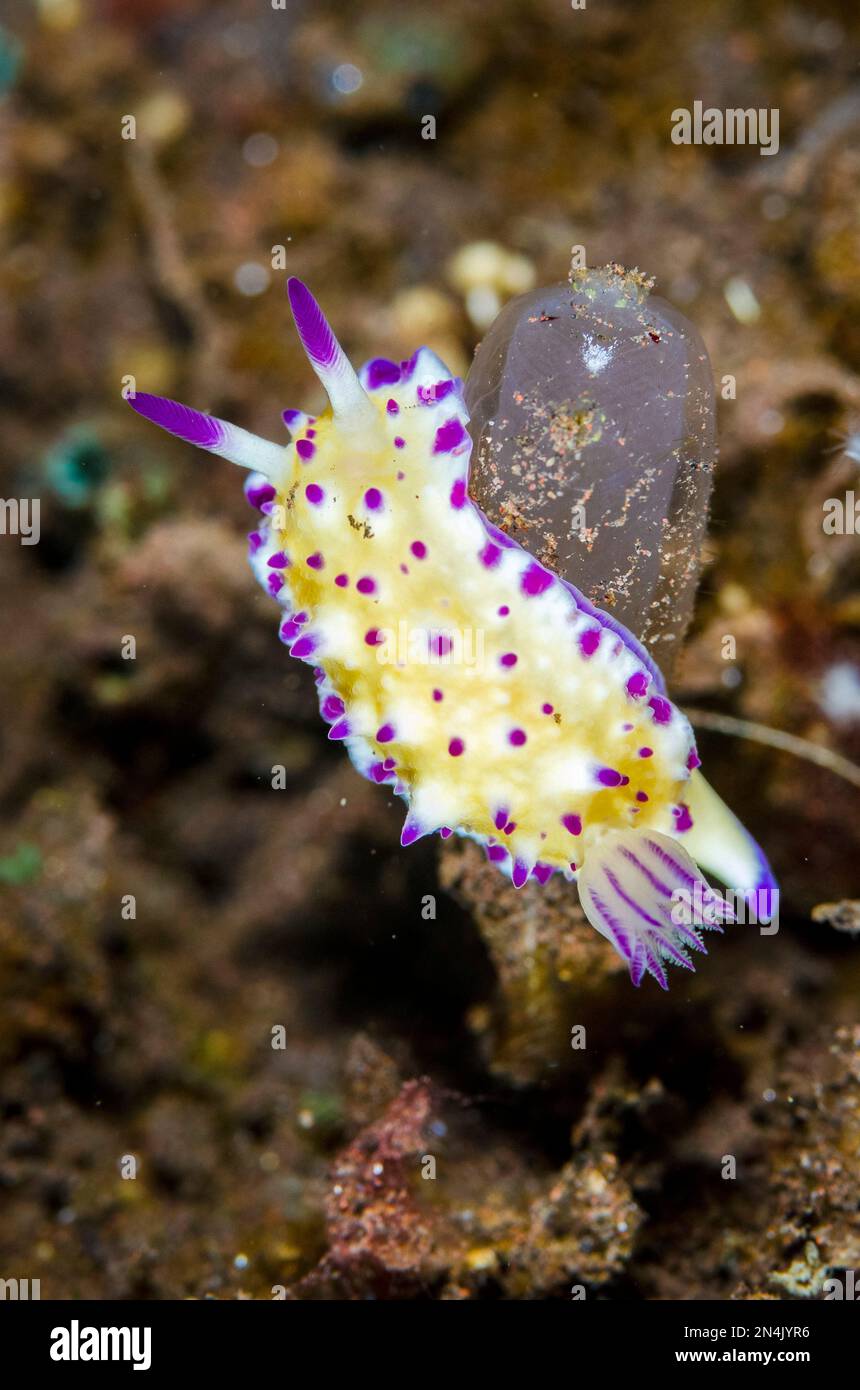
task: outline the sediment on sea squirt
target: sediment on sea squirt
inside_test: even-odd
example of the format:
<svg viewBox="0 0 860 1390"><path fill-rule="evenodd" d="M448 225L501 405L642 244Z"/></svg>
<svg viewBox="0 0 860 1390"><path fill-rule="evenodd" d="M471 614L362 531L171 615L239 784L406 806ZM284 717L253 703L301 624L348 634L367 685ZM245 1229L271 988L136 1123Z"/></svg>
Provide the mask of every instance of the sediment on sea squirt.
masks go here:
<svg viewBox="0 0 860 1390"><path fill-rule="evenodd" d="M388 786L408 807L400 841L405 847L427 834L468 836L519 889L531 878L543 885L556 872L575 882L588 920L626 960L634 985L648 972L666 989L668 962L692 969L689 951L705 951L700 931L733 919L731 905L704 880L699 864L747 895L771 890L773 878L757 845L702 778L691 727L668 697L660 668L630 630L487 519L469 492L470 435L463 386L427 348L400 363L374 358L356 374L310 291L293 278L288 291L299 337L331 403L318 417L285 411L291 441L286 449L175 402L139 393L128 401L137 411L180 437L251 470L245 490L259 518L249 537L251 568L280 608L279 635L293 656L313 667L323 718L362 775ZM426 658L383 663L379 654L405 614L409 627L427 631ZM478 629L486 635L481 665L451 660L455 635ZM678 895L690 899L693 917L676 916Z"/></svg>
<svg viewBox="0 0 860 1390"><path fill-rule="evenodd" d="M479 346L464 389L475 448L471 477L472 492L487 516L640 638L668 673L691 617L716 455L713 378L707 352L697 329L673 307L650 292L651 280L615 265L572 272L570 282L525 293L506 305Z"/></svg>

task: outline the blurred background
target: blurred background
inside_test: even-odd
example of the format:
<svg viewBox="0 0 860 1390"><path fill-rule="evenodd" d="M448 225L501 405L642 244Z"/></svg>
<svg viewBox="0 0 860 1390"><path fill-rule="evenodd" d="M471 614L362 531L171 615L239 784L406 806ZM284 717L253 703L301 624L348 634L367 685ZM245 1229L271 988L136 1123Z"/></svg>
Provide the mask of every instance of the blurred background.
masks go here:
<svg viewBox="0 0 860 1390"><path fill-rule="evenodd" d="M565 0L313 0L5 0L0 28L0 494L40 500L40 543L0 534L0 1209L0 1278L41 1279L42 1298L569 1298L571 1285L610 1299L819 1297L825 1276L859 1264L860 1106L858 788L849 777L758 742L703 730L699 743L710 778L766 846L784 888L779 934L730 930L692 976L633 992L622 964L580 917L570 885L512 891L470 845L398 847L402 812L322 737L311 676L276 640L275 610L250 578L239 473L141 424L121 398L126 378L279 439L281 409L322 403L285 308L287 273L311 283L353 359L406 356L424 342L462 374L498 306L524 289L565 279L573 247L644 270L705 335L717 382L734 375L737 399L720 401L720 459L696 618L674 688L681 705L767 725L860 760L860 541L822 529L825 500L860 494L860 21L839 0L592 0L580 11ZM672 145L671 111L694 103L780 110L780 150Z"/></svg>

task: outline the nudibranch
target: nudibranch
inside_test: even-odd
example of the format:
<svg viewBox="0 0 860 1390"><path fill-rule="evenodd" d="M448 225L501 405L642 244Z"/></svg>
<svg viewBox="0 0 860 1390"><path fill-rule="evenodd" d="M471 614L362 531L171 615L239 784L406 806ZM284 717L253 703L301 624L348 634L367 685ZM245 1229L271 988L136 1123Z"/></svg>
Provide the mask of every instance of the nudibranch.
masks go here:
<svg viewBox="0 0 860 1390"><path fill-rule="evenodd" d="M462 385L426 347L402 363L373 358L356 374L308 288L291 278L287 292L301 343L331 402L323 413L283 412L292 439L285 448L170 400L141 393L128 400L136 411L180 438L249 469L245 494L260 517L249 538L251 566L280 609L280 636L292 656L312 666L329 739L344 742L357 771L405 799L404 846L432 833L471 836L518 889L531 877L543 884L555 871L576 882L585 915L626 960L636 985L648 970L665 989L667 962L693 969L689 950L705 951L699 929L733 919L731 904L703 877L702 868L745 895L775 886L762 851L702 778L690 723L669 699L660 669L633 635L487 520L469 494L470 439ZM705 909L696 917L677 909L683 898Z"/></svg>

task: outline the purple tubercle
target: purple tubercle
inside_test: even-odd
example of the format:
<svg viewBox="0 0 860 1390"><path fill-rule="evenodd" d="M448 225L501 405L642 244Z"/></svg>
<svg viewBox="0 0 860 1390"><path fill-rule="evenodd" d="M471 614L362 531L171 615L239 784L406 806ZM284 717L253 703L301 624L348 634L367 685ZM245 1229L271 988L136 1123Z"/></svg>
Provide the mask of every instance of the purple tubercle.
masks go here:
<svg viewBox="0 0 860 1390"><path fill-rule="evenodd" d="M270 482L259 482L258 475L251 475L245 485L245 492L246 498L250 505L259 510L264 503L272 501L276 495L276 489Z"/></svg>
<svg viewBox="0 0 860 1390"><path fill-rule="evenodd" d="M576 836L580 835L582 830L582 822L580 816L575 814L568 814L561 817L561 822L564 827L571 835Z"/></svg>
<svg viewBox="0 0 860 1390"><path fill-rule="evenodd" d="M319 505L324 501L325 495L324 489L318 483L309 483L305 489L305 494L308 502L314 505Z"/></svg>
<svg viewBox="0 0 860 1390"><path fill-rule="evenodd" d="M365 644L371 647L381 645L384 641L384 637L378 628L371 628L365 633L364 640Z"/></svg>
<svg viewBox="0 0 860 1390"><path fill-rule="evenodd" d="M660 696L654 696L648 703L653 713L654 722L661 725L669 723L672 715L672 707L668 700Z"/></svg>
<svg viewBox="0 0 860 1390"><path fill-rule="evenodd" d="M373 594L376 590L376 582L371 576L361 576L356 583L356 588L358 592L364 595Z"/></svg>
<svg viewBox="0 0 860 1390"><path fill-rule="evenodd" d="M693 748L689 753L686 766L688 771L693 771L701 766L701 761L695 748Z"/></svg>
<svg viewBox="0 0 860 1390"><path fill-rule="evenodd" d="M301 637L294 642L290 650L290 654L294 657L300 659L304 659L311 655L316 649L317 645L316 640L312 637L307 635Z"/></svg>
<svg viewBox="0 0 860 1390"><path fill-rule="evenodd" d="M479 557L482 564L487 568L493 568L498 564L502 553L501 548L489 540L480 553Z"/></svg>
<svg viewBox="0 0 860 1390"><path fill-rule="evenodd" d="M399 413L400 407L395 399L391 398L386 402L386 410L389 415L395 415Z"/></svg>
<svg viewBox="0 0 860 1390"><path fill-rule="evenodd" d="M680 803L679 805L673 808L673 815L675 819L675 829L677 833L683 833L690 830L693 826L693 820L688 806L684 803Z"/></svg>
<svg viewBox="0 0 860 1390"><path fill-rule="evenodd" d="M263 544L263 536L258 532L251 532L248 536L249 552L252 556L257 553L260 548Z"/></svg>
<svg viewBox="0 0 860 1390"><path fill-rule="evenodd" d="M455 509L459 510L463 508L467 499L467 493L466 482L461 479L457 479L452 487L450 497L451 506Z"/></svg>
<svg viewBox="0 0 860 1390"><path fill-rule="evenodd" d="M138 392L133 396L127 397L128 402L136 412L180 439L205 449L215 448L224 441L225 431L221 423L216 419L170 399Z"/></svg>
<svg viewBox="0 0 860 1390"><path fill-rule="evenodd" d="M368 488L364 495L364 504L370 510L374 511L379 510L382 506L383 499L381 491L375 487Z"/></svg>
<svg viewBox="0 0 860 1390"><path fill-rule="evenodd" d="M541 885L545 885L552 876L554 872L553 866L540 863L536 863L532 872L534 877Z"/></svg>
<svg viewBox="0 0 860 1390"><path fill-rule="evenodd" d="M337 342L315 298L303 283L295 277L289 277L287 289L290 305L303 346L312 362L322 367L331 367L338 358L339 350Z"/></svg>
<svg viewBox="0 0 860 1390"><path fill-rule="evenodd" d="M344 714L345 708L343 700L338 697L333 695L328 695L322 703L321 710L322 717L328 721L335 721Z"/></svg>
<svg viewBox="0 0 860 1390"><path fill-rule="evenodd" d="M417 540L411 543L410 548L410 552L416 559L423 560L427 554L427 546L423 541Z"/></svg>
<svg viewBox="0 0 860 1390"><path fill-rule="evenodd" d="M324 568L324 556L319 552L314 552L312 555L308 556L306 562L309 568L319 571Z"/></svg>
<svg viewBox="0 0 860 1390"><path fill-rule="evenodd" d="M584 656L589 657L598 649L601 639L601 628L592 628L586 630L580 634L579 641L579 646L581 651Z"/></svg>
<svg viewBox="0 0 860 1390"><path fill-rule="evenodd" d="M509 732L508 741L513 747L523 747L527 741L527 736L525 731L520 728L514 728Z"/></svg>
<svg viewBox="0 0 860 1390"><path fill-rule="evenodd" d="M554 582L553 575L536 562L532 561L523 573L521 580L521 589L529 597L542 595Z"/></svg>
<svg viewBox="0 0 860 1390"><path fill-rule="evenodd" d="M527 881L530 873L530 868L523 860L516 859L512 869L512 882L514 887L518 889L523 887Z"/></svg>
<svg viewBox="0 0 860 1390"><path fill-rule="evenodd" d="M282 588L284 583L282 575L274 571L268 575L267 582L268 589L272 596L277 596Z"/></svg>
<svg viewBox="0 0 860 1390"><path fill-rule="evenodd" d="M400 449L404 448L406 442L404 438L400 436L396 436L393 441L395 447Z"/></svg>
<svg viewBox="0 0 860 1390"><path fill-rule="evenodd" d="M418 824L407 820L402 829L400 842L402 847L407 847L423 836L424 832Z"/></svg>
<svg viewBox="0 0 860 1390"><path fill-rule="evenodd" d="M461 738L455 737L450 740L448 747L448 752L451 757L461 757L465 750L465 746L464 742Z"/></svg>
<svg viewBox="0 0 860 1390"><path fill-rule="evenodd" d="M378 730L376 736L376 741L383 744L392 741L395 736L395 732L394 727L390 724L383 724Z"/></svg>
<svg viewBox="0 0 860 1390"><path fill-rule="evenodd" d="M289 567L289 561L287 555L282 551L277 551L268 558L267 565L273 569L283 569Z"/></svg>
<svg viewBox="0 0 860 1390"><path fill-rule="evenodd" d="M508 851L504 846L498 845L489 845L486 850L488 859L494 863L500 863L507 859L508 855Z"/></svg>
<svg viewBox="0 0 860 1390"><path fill-rule="evenodd" d="M641 698L647 693L649 682L648 677L645 673L637 672L632 675L628 680L626 686L627 693L633 698Z"/></svg>
<svg viewBox="0 0 860 1390"><path fill-rule="evenodd" d="M328 739L332 741L338 741L347 738L350 734L350 727L347 719L342 718L330 728L328 735Z"/></svg>
<svg viewBox="0 0 860 1390"><path fill-rule="evenodd" d="M599 784L604 787L611 788L625 785L629 782L629 778L616 769L607 767L603 767L597 772L596 779Z"/></svg>
<svg viewBox="0 0 860 1390"><path fill-rule="evenodd" d="M309 461L314 455L316 450L314 445L310 440L304 439L299 439L296 444L296 450L300 458L305 462Z"/></svg>
<svg viewBox="0 0 860 1390"><path fill-rule="evenodd" d="M337 587L344 588L348 586L349 582L348 576L344 573L340 573L335 577L334 582Z"/></svg>
<svg viewBox="0 0 860 1390"><path fill-rule="evenodd" d="M401 378L401 372L398 364L383 358L375 358L368 363L366 369L366 378L368 389L375 390L384 385L391 385L399 383Z"/></svg>
<svg viewBox="0 0 860 1390"><path fill-rule="evenodd" d="M511 668L517 664L518 658L515 652L506 652L499 659L500 665L507 668Z"/></svg>
<svg viewBox="0 0 860 1390"><path fill-rule="evenodd" d="M436 431L432 453L436 454L452 452L468 440L468 436L461 421L455 417L442 424Z"/></svg>

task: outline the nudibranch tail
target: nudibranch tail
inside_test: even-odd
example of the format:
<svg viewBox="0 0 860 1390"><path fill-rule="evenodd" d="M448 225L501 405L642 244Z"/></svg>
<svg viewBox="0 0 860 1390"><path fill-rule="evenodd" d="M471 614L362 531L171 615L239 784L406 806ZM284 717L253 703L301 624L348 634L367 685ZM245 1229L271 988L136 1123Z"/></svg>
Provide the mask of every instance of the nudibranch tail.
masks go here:
<svg viewBox="0 0 860 1390"><path fill-rule="evenodd" d="M339 423L358 428L371 426L375 421L376 415L356 373L315 298L304 284L294 276L288 280L287 290L291 309L299 336L311 365L327 393L335 416Z"/></svg>
<svg viewBox="0 0 860 1390"><path fill-rule="evenodd" d="M731 887L755 907L759 920L767 920L775 909L778 892L777 882L766 857L758 843L714 790L699 771L693 771L686 796L693 823L685 842L689 851L703 868Z"/></svg>
<svg viewBox="0 0 860 1390"><path fill-rule="evenodd" d="M312 295L300 281L289 280L289 298L302 344L332 404L317 416L290 410L283 415L292 437L285 449L170 400L139 394L129 404L169 432L249 468L245 494L259 515L249 538L251 564L259 582L280 606L279 635L293 657L311 666L330 741L342 741L358 772L406 801L403 846L433 833L471 837L519 890L532 878L542 886L555 872L576 880L587 917L625 959L636 985L647 971L665 988L667 963L693 969L688 952L705 950L698 931L733 919L728 903L707 884L695 860L746 892L774 884L766 862L752 840L696 773L699 763L690 723L668 698L660 671L634 636L487 519L468 492L471 439L463 383L426 347L402 363L375 357L355 372Z"/></svg>
<svg viewBox="0 0 860 1390"><path fill-rule="evenodd" d="M216 417L204 414L168 398L138 392L126 398L135 411L174 436L226 459L242 467L258 472L271 479L280 478L284 465L284 451L282 447Z"/></svg>

